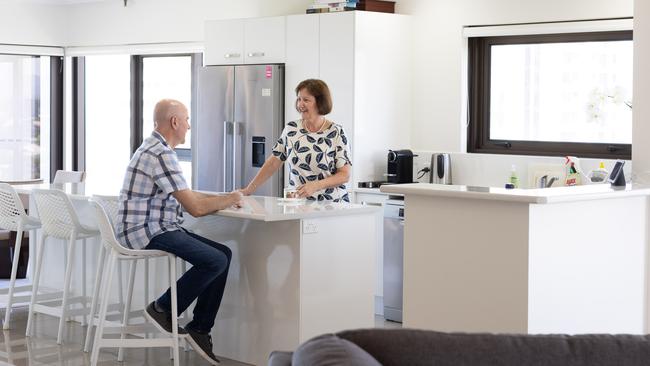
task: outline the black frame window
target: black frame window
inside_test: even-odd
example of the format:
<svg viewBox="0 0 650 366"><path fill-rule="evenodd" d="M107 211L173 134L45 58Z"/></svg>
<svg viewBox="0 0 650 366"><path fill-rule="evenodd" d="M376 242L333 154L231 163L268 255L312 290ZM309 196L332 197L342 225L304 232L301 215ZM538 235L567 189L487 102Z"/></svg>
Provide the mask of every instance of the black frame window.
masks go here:
<svg viewBox="0 0 650 366"><path fill-rule="evenodd" d="M19 143L25 144L20 150L29 152L42 146L45 142L42 137L43 125L43 105L49 105L49 150L31 154L19 154L15 156L16 161L23 159L29 159L31 168L25 174L10 174L6 177L0 177L0 179L13 180L38 179L52 180L57 170L63 169L63 62L62 56L46 55L34 55L19 53L1 53L0 56L14 57L23 66L31 69L31 75L27 76L19 74L10 82L2 85L6 88L10 88L12 96L21 88L14 87L13 83L28 83L33 90L33 94L29 98L29 114L19 115L18 123L30 125L31 139L13 138L8 138L4 135L0 137L0 142L15 145ZM43 87L41 77L40 68L45 58L49 64L49 101L41 100L40 91ZM41 175L43 161L42 154L49 154L49 171L45 177ZM12 105L4 106L11 110L21 110L25 107L17 106L15 99Z"/></svg>
<svg viewBox="0 0 650 366"><path fill-rule="evenodd" d="M190 110L191 115L195 115L196 107L197 88L196 79L202 64L202 53L180 53L173 54L131 55L130 60L130 84L129 88L130 96L130 156L134 153L141 144L144 138L143 133L143 126L144 122L143 115L143 59L150 57L168 57L191 56L191 75L192 81L191 106L187 106ZM72 57L72 133L73 145L73 170L85 170L86 158L85 148L86 144L85 128L86 122L85 100L86 84L85 75L86 63L85 56ZM177 148L176 152L180 161L191 162L191 148Z"/></svg>
<svg viewBox="0 0 650 366"><path fill-rule="evenodd" d="M619 159L631 159L631 144L610 143L571 142L528 140L514 140L492 139L490 135L491 102L492 46L507 45L586 42L621 41L632 41L632 31L614 31L612 32L601 32L515 36L483 37L473 37L468 39L468 81L469 113L468 136L468 152L477 153L557 156L572 155L584 157Z"/></svg>
<svg viewBox="0 0 650 366"><path fill-rule="evenodd" d="M149 58L172 57L191 57L191 105L187 106L190 111L191 116L196 116L197 84L196 80L199 71L202 65L202 53L189 53L187 54L166 54L136 55L132 56L131 61L131 153L133 154L141 144L145 136L143 136L143 128L145 121L143 117L143 112L148 113L152 111L143 111L143 107L144 95L143 91L144 87L144 59ZM188 162L191 161L191 148L184 148L180 147L175 149L179 160Z"/></svg>

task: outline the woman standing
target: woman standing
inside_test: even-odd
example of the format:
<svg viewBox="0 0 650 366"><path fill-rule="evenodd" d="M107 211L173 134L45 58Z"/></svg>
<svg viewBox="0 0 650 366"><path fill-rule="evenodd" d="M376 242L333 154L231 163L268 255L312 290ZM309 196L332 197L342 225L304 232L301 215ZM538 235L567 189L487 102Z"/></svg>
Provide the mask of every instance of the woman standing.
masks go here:
<svg viewBox="0 0 650 366"><path fill-rule="evenodd" d="M288 161L290 173L289 185L296 188L298 197L320 201L349 202L346 186L350 176L351 159L349 155L348 140L341 126L323 117L332 111L332 102L329 88L323 81L316 79L307 79L298 84L296 88L297 99L295 106L301 116L300 120L288 122L273 149L273 153L265 162L256 176L241 192L246 195L251 194L282 166L283 162Z"/></svg>

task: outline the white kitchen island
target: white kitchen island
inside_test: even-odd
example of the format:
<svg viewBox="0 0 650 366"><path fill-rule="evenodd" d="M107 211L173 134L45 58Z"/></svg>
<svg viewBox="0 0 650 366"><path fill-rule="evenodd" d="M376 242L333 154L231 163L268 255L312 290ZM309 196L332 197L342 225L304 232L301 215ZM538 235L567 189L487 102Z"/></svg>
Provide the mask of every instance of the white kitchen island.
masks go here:
<svg viewBox="0 0 650 366"><path fill-rule="evenodd" d="M223 301L212 333L215 354L247 363L265 365L272 350L294 350L302 342L320 334L348 329L374 326L374 291L376 267L377 225L382 211L377 207L340 203L292 203L269 197L246 197L245 206L240 209L228 209L199 219L187 218L185 226L198 234L227 245L234 253Z"/></svg>
<svg viewBox="0 0 650 366"><path fill-rule="evenodd" d="M256 365L266 365L271 350L294 350L302 342L319 334L363 327L374 327L374 291L377 261L376 249L379 238L382 211L379 207L342 203L283 202L276 197L244 197L245 206L238 209L231 208L200 218L194 218L185 213L185 227L198 234L219 242L229 247L233 253L226 289L213 331L214 352L218 356ZM52 188L63 190L71 197L82 221L93 226L93 214L88 200L94 193L107 194L112 192L96 188L91 184L71 184L57 185L41 184L16 186L19 193L28 194L35 188ZM134 292L134 309L141 308L165 290L167 265L163 262L151 261L149 276L151 283L148 295L144 294L142 264L138 268ZM63 276L61 243L52 242L46 245L43 286L60 289ZM99 241L90 239L86 260L88 264L88 287L93 285ZM75 295L81 292L81 281L77 279L72 285ZM78 263L76 273L81 273L82 265ZM112 300L117 301L116 288ZM191 319L192 306L187 312Z"/></svg>
<svg viewBox="0 0 650 366"><path fill-rule="evenodd" d="M428 184L405 184L380 187L382 192L405 194L404 293L404 326L447 331L539 333L647 333L647 265L648 187L632 186L619 190L603 185L526 190Z"/></svg>

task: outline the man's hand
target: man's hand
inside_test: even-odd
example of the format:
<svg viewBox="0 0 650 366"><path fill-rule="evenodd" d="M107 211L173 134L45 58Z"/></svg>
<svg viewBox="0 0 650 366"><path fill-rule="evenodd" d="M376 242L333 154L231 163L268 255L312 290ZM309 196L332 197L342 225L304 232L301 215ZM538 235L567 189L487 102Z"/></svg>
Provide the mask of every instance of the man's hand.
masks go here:
<svg viewBox="0 0 650 366"><path fill-rule="evenodd" d="M229 201L230 199L232 203L231 206L233 206L237 208L241 208L243 205L243 194L240 189L236 191L230 192L228 195Z"/></svg>
<svg viewBox="0 0 650 366"><path fill-rule="evenodd" d="M321 189L319 184L318 181L310 181L305 184L298 187L297 191L298 197L303 198L305 198L311 196L317 191Z"/></svg>
<svg viewBox="0 0 650 366"><path fill-rule="evenodd" d="M213 195L196 192L189 189L184 190L171 193L181 204L186 211L191 215L195 217L200 217L232 206L241 207L242 203L242 193L237 191L222 195Z"/></svg>

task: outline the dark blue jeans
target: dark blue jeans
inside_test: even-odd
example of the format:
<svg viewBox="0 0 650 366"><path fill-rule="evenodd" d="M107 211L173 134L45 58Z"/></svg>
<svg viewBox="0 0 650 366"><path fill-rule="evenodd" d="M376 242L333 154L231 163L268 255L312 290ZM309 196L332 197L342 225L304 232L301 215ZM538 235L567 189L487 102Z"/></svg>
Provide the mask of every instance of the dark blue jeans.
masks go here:
<svg viewBox="0 0 650 366"><path fill-rule="evenodd" d="M156 249L171 253L190 263L192 267L177 281L178 314L185 311L196 298L193 320L186 326L200 332L209 332L213 326L223 295L232 254L228 247L195 234L181 230L160 233L151 240L145 249ZM158 305L167 311L171 311L171 294L169 288L157 301Z"/></svg>

